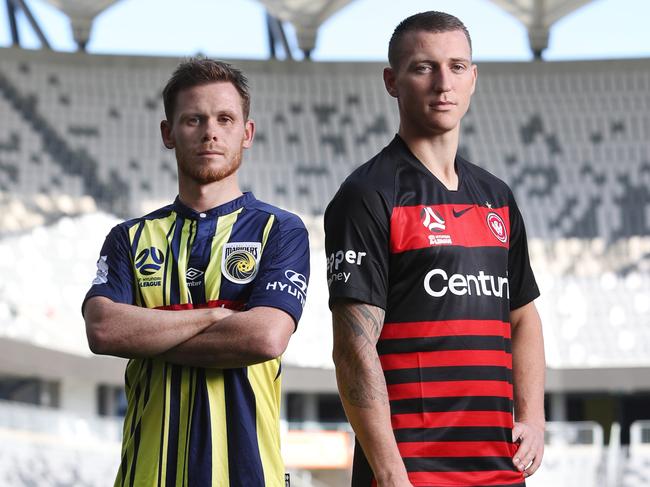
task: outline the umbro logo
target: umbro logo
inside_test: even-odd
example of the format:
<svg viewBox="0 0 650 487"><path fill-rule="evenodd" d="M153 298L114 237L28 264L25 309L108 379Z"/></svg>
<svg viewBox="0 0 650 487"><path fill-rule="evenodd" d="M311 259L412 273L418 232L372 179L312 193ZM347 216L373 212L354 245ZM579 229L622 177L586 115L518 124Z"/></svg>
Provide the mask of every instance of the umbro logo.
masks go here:
<svg viewBox="0 0 650 487"><path fill-rule="evenodd" d="M200 270L191 267L187 270L186 275L186 279L189 281L193 281L199 278L204 275L204 272Z"/></svg>
<svg viewBox="0 0 650 487"><path fill-rule="evenodd" d="M463 209L459 211L458 211L455 209L452 210L452 213L454 217L458 218L460 217L467 212L474 208L474 206L470 206L468 207Z"/></svg>

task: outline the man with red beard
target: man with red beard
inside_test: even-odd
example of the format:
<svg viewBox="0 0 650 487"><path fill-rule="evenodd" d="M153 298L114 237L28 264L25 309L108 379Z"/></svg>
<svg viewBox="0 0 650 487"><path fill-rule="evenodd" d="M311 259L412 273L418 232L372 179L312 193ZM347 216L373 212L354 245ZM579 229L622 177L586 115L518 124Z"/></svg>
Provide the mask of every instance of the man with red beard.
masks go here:
<svg viewBox="0 0 650 487"><path fill-rule="evenodd" d="M282 486L286 480L280 450L279 428L281 357L299 320L305 300L309 273L308 237L304 225L297 216L259 201L250 193L241 193L237 178L243 150L252 146L256 126L249 117L250 97L245 76L229 64L209 59L191 59L178 67L163 91L166 120L161 122L162 141L167 149L174 149L178 165L179 195L173 203L142 217L116 225L107 237L98 259L98 273L82 305L89 345L94 353L129 358L125 376L127 403L121 461L115 484L121 486Z"/></svg>

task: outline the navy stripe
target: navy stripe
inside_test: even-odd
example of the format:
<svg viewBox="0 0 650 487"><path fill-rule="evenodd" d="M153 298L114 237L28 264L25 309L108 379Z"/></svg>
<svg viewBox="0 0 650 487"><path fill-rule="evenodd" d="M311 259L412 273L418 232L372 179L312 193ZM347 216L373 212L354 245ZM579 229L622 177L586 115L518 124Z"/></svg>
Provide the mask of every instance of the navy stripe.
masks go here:
<svg viewBox="0 0 650 487"><path fill-rule="evenodd" d="M228 449L229 483L231 487L251 487L264 486L264 477L256 430L255 397L247 377L247 368L224 369L224 380Z"/></svg>
<svg viewBox="0 0 650 487"><path fill-rule="evenodd" d="M134 445L133 458L131 467L130 482L129 486L133 486L135 481L135 476L137 465L138 454L139 450L141 435L141 421L138 421L135 429L134 440Z"/></svg>
<svg viewBox="0 0 650 487"><path fill-rule="evenodd" d="M198 224L196 221L192 221L190 226L186 243L185 242L186 248L186 255L189 263L189 257L191 253L193 242L193 237L198 228ZM193 303L193 298L190 290L188 295L186 298L189 302ZM186 273L190 266L186 264ZM185 276L185 280L187 284L187 279ZM189 285L188 288L189 291Z"/></svg>
<svg viewBox="0 0 650 487"><path fill-rule="evenodd" d="M467 396L469 397L456 397L422 398L406 399L390 401L391 414L399 414L433 412L462 411L491 411L512 412L513 405L513 401L507 398L494 396L476 397Z"/></svg>
<svg viewBox="0 0 650 487"><path fill-rule="evenodd" d="M186 431L184 451L183 462L183 472L182 476L184 484L187 477L187 466L190 455L191 454L188 447L190 442L190 435L192 424L192 412L194 404L194 394L196 382L196 368L190 366L189 371L188 398L187 404Z"/></svg>
<svg viewBox="0 0 650 487"><path fill-rule="evenodd" d="M424 337L412 338L388 339L380 339L377 345L378 354L404 353L417 352L460 350L466 351L477 350L490 350L503 351L511 353L511 340L500 336L478 336L465 335L461 336Z"/></svg>
<svg viewBox="0 0 650 487"><path fill-rule="evenodd" d="M447 366L445 367L427 367L419 369L415 368L409 369L397 369L384 371L385 378L388 385L406 383L434 382L435 381L469 381L484 380L501 381L512 383L512 370L506 367L492 366Z"/></svg>
<svg viewBox="0 0 650 487"><path fill-rule="evenodd" d="M138 383L135 390L135 396L136 398L135 405L133 409L134 413L132 417L130 428L130 436L134 445L132 459L130 467L130 478L129 485L133 486L135 479L135 472L137 464L137 456L140 440L140 421L136 421L136 416L138 412L139 399L141 392L140 384Z"/></svg>
<svg viewBox="0 0 650 487"><path fill-rule="evenodd" d="M408 472L467 472L490 471L500 470L501 471L516 471L511 457L411 457L402 459Z"/></svg>
<svg viewBox="0 0 650 487"><path fill-rule="evenodd" d="M456 441L460 442L465 441L485 441L510 442L512 436L511 429L499 427L442 427L438 428L403 428L394 430L395 437L398 442L437 442Z"/></svg>
<svg viewBox="0 0 650 487"><path fill-rule="evenodd" d="M139 222L138 227L134 235L133 239L131 243L131 254L132 256L136 256L136 252L138 247L140 238L145 225L146 220L143 220Z"/></svg>
<svg viewBox="0 0 650 487"><path fill-rule="evenodd" d="M282 362L279 363L279 364L277 373L274 379L275 382L280 376L282 371Z"/></svg>
<svg viewBox="0 0 650 487"><path fill-rule="evenodd" d="M194 402L192 414L191 428L189 434L189 442L190 462L188 476L188 484L191 486L207 486L211 485L212 462L212 448L211 429L209 426L211 423L211 417L208 393L204 369L197 369L197 379L194 394Z"/></svg>
<svg viewBox="0 0 650 487"><path fill-rule="evenodd" d="M163 275L163 285L162 290L163 302L163 306L174 304L179 304L178 273L178 267L177 258L180 238L177 237L180 228L182 231L182 219L178 216L171 226L166 236L167 246L165 260L165 269ZM171 278L170 293L170 301L168 304L166 291L168 278ZM174 235L170 244L170 235ZM168 275L171 268L171 277Z"/></svg>
<svg viewBox="0 0 650 487"><path fill-rule="evenodd" d="M163 456L164 438L164 434L165 428L164 428L166 413L166 406L167 390L166 383L168 367L168 363L164 363L163 367L162 376L162 387L163 391L162 406L162 410L160 430L161 434L160 435L158 473L158 478L157 487L162 487L162 474Z"/></svg>
<svg viewBox="0 0 650 487"><path fill-rule="evenodd" d="M187 264L187 268L193 268L205 272L210 261L212 243L215 233L217 225L217 217L209 219L205 218L196 222L196 235ZM196 304L202 304L206 302L205 275L199 279L194 281L195 285L188 287L192 297L192 302Z"/></svg>
<svg viewBox="0 0 650 487"><path fill-rule="evenodd" d="M180 390L182 374L182 367L177 365L172 365L170 393L169 428L167 444L167 458L166 481L166 487L176 487L177 462L178 450L178 436L180 409Z"/></svg>

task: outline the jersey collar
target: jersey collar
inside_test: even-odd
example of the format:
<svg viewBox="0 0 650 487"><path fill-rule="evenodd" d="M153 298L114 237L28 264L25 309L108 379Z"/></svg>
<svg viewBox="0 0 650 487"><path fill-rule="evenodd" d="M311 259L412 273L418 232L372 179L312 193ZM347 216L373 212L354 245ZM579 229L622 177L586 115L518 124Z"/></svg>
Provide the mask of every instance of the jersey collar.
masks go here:
<svg viewBox="0 0 650 487"><path fill-rule="evenodd" d="M210 217L216 217L232 213L242 207L255 200L255 195L251 192L245 192L240 197L203 212L199 212L185 205L177 195L172 206L174 211L178 214L186 218L198 220Z"/></svg>
<svg viewBox="0 0 650 487"><path fill-rule="evenodd" d="M412 166L433 180L447 192L456 192L460 191L464 178L464 172L463 159L456 153L454 160L455 167L458 177L458 189L454 191L447 189L442 182L425 167L422 163L412 152L406 143L399 134L395 134L394 138L388 146L392 150L400 157Z"/></svg>

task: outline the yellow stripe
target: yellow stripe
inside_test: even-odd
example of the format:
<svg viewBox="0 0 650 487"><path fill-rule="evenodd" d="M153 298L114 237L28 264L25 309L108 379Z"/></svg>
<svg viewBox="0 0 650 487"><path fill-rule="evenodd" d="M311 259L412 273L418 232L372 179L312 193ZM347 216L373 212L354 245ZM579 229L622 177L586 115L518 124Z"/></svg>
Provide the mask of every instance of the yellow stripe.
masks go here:
<svg viewBox="0 0 650 487"><path fill-rule="evenodd" d="M186 485L187 473L184 469L184 464L186 463L187 447L187 440L190 430L190 425L191 397L192 389L191 378L192 368L188 367L182 367L181 372L181 376L179 396L179 405L178 446L176 480L176 486ZM184 401L182 398L186 398Z"/></svg>
<svg viewBox="0 0 650 487"><path fill-rule="evenodd" d="M271 215L268 220L263 233L262 242L262 253L267 243L267 242L269 234L275 220L275 215Z"/></svg>
<svg viewBox="0 0 650 487"><path fill-rule="evenodd" d="M162 463L160 467L161 477L160 485L166 485L167 460L169 428L171 397L171 364L167 365L161 360L157 367L161 370L161 381L163 390L161 393L165 399L164 406L165 414L163 420L162 444L161 447L162 451L161 458ZM165 367L168 367L167 373L165 377L164 371ZM162 378L165 378L164 383L162 383Z"/></svg>
<svg viewBox="0 0 650 487"><path fill-rule="evenodd" d="M140 304L148 308L160 307L163 303L163 291L167 297L167 303L169 303L169 291L171 288L171 279L167 278L166 289L162 288L163 277L165 272L171 277L170 269L173 264L173 258L171 253L167 256L168 243L166 236L175 222L176 214L172 212L168 217L152 220L145 221L134 257L135 259L143 250L154 247L161 251L165 258L165 262L160 270L148 276L143 276L139 271L134 268L136 281L149 284L158 283L161 285L142 286L136 282L136 286L139 286L145 302ZM129 229L130 241L133 242L139 225L135 225ZM151 262L150 256L147 262Z"/></svg>
<svg viewBox="0 0 650 487"><path fill-rule="evenodd" d="M180 304L191 303L191 295L188 288L186 278L187 268L187 264L189 260L188 250L191 249L193 243L196 236L196 222L190 219L186 219L181 232L181 240L177 264L178 270L179 282Z"/></svg>
<svg viewBox="0 0 650 487"><path fill-rule="evenodd" d="M205 273L205 283L206 297L207 301L219 299L221 280L221 262L224 244L227 243L231 235L233 227L242 209L240 209L230 214L219 217L212 242L211 251L211 258Z"/></svg>
<svg viewBox="0 0 650 487"><path fill-rule="evenodd" d="M212 486L225 486L229 485L228 451L225 394L223 372L219 369L206 369L205 372L208 397L210 405L210 419L212 450Z"/></svg>
<svg viewBox="0 0 650 487"><path fill-rule="evenodd" d="M280 365L280 357L263 363L253 365L248 367L248 378L254 393L256 408L256 426L259 449L264 473L265 485L270 486L283 485L284 473L284 466L280 451L279 423L281 390L281 376L276 379Z"/></svg>
<svg viewBox="0 0 650 487"><path fill-rule="evenodd" d="M163 385L162 376L163 372L163 362L159 359L149 359L144 361L140 381L142 387L140 401L140 412L141 430L136 467L135 485L152 485L156 482L158 474L158 466L161 446L160 442L161 426L163 422L163 405L162 401ZM147 366L150 360L152 368L148 403L144 403L147 378Z"/></svg>
<svg viewBox="0 0 650 487"><path fill-rule="evenodd" d="M161 305L166 304L167 305L171 304L171 294L172 284L173 266L176 265L173 258L172 243L174 237L176 221L176 213L173 212L169 215L174 217L174 218L169 228L162 231L155 232L156 237L165 237L165 257L163 278L164 288L163 290L165 298L160 304Z"/></svg>

